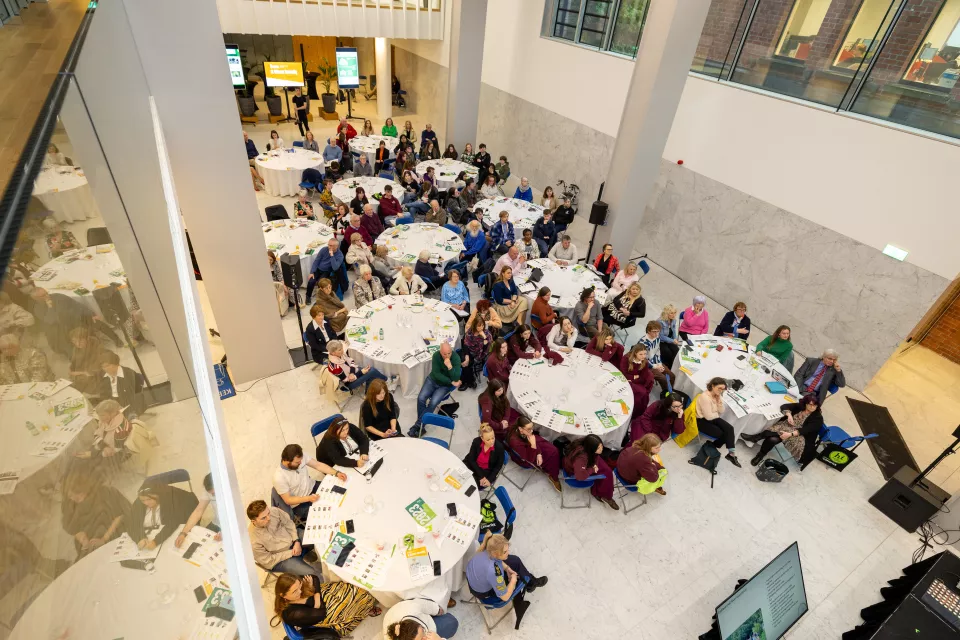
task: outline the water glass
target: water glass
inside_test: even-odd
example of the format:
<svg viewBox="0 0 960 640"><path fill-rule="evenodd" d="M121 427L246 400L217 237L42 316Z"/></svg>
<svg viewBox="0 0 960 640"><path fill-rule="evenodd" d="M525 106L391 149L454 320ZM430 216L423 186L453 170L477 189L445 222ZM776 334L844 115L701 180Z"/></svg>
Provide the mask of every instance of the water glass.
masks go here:
<svg viewBox="0 0 960 640"><path fill-rule="evenodd" d="M375 498L372 494L368 494L364 499L364 511L368 514L372 514L375 512L376 508Z"/></svg>

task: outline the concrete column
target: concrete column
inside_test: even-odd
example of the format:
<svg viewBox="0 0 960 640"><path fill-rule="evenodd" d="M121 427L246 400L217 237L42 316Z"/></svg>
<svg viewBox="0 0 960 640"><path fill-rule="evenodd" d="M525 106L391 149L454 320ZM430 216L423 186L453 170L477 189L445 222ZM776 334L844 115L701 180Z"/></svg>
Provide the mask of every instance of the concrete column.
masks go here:
<svg viewBox="0 0 960 640"><path fill-rule="evenodd" d="M620 255L626 256L636 240L646 206L652 195L659 175L662 156L711 0L658 0L651 3L624 107L602 199L610 205L606 224L597 230L594 254L603 243L612 242ZM580 202L581 209L591 206L588 200Z"/></svg>
<svg viewBox="0 0 960 640"><path fill-rule="evenodd" d="M476 148L483 55L487 6L487 0L452 0L450 38L450 58L448 72L448 84L446 129L441 138L442 147L452 143L460 150L468 142Z"/></svg>
<svg viewBox="0 0 960 640"><path fill-rule="evenodd" d="M377 107L378 119L382 122L388 118L392 117L392 64L390 44L389 38L377 37L375 41L375 50L377 85Z"/></svg>

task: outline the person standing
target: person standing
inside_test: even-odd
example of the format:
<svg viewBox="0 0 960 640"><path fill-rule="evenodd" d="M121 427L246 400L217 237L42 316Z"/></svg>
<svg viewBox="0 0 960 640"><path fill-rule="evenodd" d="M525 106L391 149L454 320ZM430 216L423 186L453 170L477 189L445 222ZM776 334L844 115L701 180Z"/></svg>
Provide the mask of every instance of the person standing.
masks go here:
<svg viewBox="0 0 960 640"><path fill-rule="evenodd" d="M451 393L461 386L462 366L469 364L469 355L462 361L449 342L443 342L433 355L431 361L431 371L425 380L417 400L417 420L407 434L412 437L419 437L421 429L421 422L423 414L429 409L434 411L439 403Z"/></svg>
<svg viewBox="0 0 960 640"><path fill-rule="evenodd" d="M302 88L297 86L293 100L296 110L297 124L302 138L306 133L310 131L308 120L308 111L309 101L308 97L302 95Z"/></svg>

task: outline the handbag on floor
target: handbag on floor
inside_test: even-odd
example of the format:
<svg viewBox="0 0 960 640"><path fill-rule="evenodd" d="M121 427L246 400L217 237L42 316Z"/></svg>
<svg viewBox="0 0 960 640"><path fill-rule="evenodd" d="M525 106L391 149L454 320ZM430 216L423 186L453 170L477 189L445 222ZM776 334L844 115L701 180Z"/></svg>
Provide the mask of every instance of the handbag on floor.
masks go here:
<svg viewBox="0 0 960 640"><path fill-rule="evenodd" d="M437 412L438 414L449 417L453 419L457 418L457 413L456 413L460 406L458 402L452 401L438 407Z"/></svg>
<svg viewBox="0 0 960 640"><path fill-rule="evenodd" d="M756 472L757 479L764 482L768 482L779 483L790 472L786 465L779 461L771 459L765 459L759 466Z"/></svg>

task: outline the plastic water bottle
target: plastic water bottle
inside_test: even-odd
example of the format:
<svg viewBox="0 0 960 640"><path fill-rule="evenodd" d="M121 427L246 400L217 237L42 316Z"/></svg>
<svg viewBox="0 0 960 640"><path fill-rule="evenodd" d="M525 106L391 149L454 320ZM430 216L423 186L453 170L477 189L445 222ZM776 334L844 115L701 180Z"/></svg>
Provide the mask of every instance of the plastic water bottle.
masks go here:
<svg viewBox="0 0 960 640"><path fill-rule="evenodd" d="M379 331L379 340L382 341L384 340L384 333L383 328L380 328Z"/></svg>

